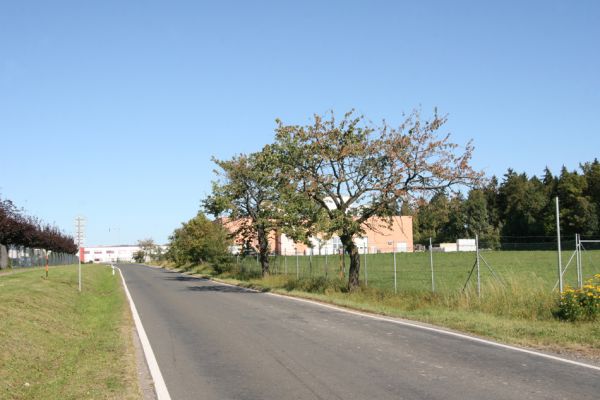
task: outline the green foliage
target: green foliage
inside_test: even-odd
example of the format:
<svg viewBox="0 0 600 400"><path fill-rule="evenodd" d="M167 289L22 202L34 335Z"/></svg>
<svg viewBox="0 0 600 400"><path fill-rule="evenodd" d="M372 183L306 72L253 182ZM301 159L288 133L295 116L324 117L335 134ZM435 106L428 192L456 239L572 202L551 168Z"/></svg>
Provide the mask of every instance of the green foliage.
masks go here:
<svg viewBox="0 0 600 400"><path fill-rule="evenodd" d="M218 275L230 272L234 270L235 266L235 261L230 254L222 254L213 258L212 263L213 271Z"/></svg>
<svg viewBox="0 0 600 400"><path fill-rule="evenodd" d="M433 196L429 202L426 202L423 198L419 204L417 214L417 221L413 222L419 238L414 240L426 245L430 237L437 242L441 241L441 229L449 222L449 204L447 196L443 192L439 192Z"/></svg>
<svg viewBox="0 0 600 400"><path fill-rule="evenodd" d="M75 254L77 251L77 246L72 237L63 233L58 227L44 223L39 219L34 217L28 216L11 201L0 197L0 245L19 246L48 250L57 253Z"/></svg>
<svg viewBox="0 0 600 400"><path fill-rule="evenodd" d="M576 172L570 172L563 168L557 186L557 193L561 201L561 212L562 226L565 234L572 234L579 233L583 235L592 235L598 233L598 222L597 209L599 205L595 204L590 196L586 196L588 183L585 175L580 175Z"/></svg>
<svg viewBox="0 0 600 400"><path fill-rule="evenodd" d="M198 264L206 262L211 263L221 263L223 258L228 252L228 246L230 245L229 232L220 224L214 221L209 220L204 214L198 213L195 217L190 220L174 231L170 238L169 250L167 252L167 258L172 261L180 265L191 263Z"/></svg>
<svg viewBox="0 0 600 400"><path fill-rule="evenodd" d="M564 236L570 237L576 233L586 236L600 236L600 162L595 161L581 165L582 174L563 168L559 176L554 176L547 167L541 179L521 174L509 169L500 184L494 176L484 186L470 190L466 198L459 196L449 197L445 192L439 192L429 199L421 199L413 212L416 217L414 221L415 230L414 239L416 243L426 244L431 236L435 242L452 242L461 237L474 237L476 233L483 239L487 247L496 248L501 244L500 235L507 237L512 241L525 242L536 240L543 236L554 236L556 227L554 197L559 196L561 215L561 231Z"/></svg>
<svg viewBox="0 0 600 400"><path fill-rule="evenodd" d="M448 204L448 220L445 225L442 226L440 232L440 241L449 241L455 237L465 237L467 234L467 216L463 209L465 205L464 199L460 193L452 198L451 198Z"/></svg>
<svg viewBox="0 0 600 400"><path fill-rule="evenodd" d="M465 216L465 222L467 235L472 236L476 233L485 232L489 231L490 227L490 222L488 213L487 204L483 191L479 190L470 190L468 197L462 206Z"/></svg>
<svg viewBox="0 0 600 400"><path fill-rule="evenodd" d="M154 261L163 261L165 258L165 253L162 247L160 246L155 246L153 250L149 253L150 258Z"/></svg>
<svg viewBox="0 0 600 400"><path fill-rule="evenodd" d="M504 181L500 186L498 195L499 213L503 221L502 234L508 236L535 236L544 234L544 214L547 204L551 202L551 198L545 192L543 183L535 177L528 179L524 173L519 175L509 169Z"/></svg>
<svg viewBox="0 0 600 400"><path fill-rule="evenodd" d="M430 236L436 242L454 242L457 238L474 237L476 233L485 238L490 247L496 247L498 240L498 229L494 227L493 219L494 215L489 209L486 189L476 189L470 191L466 200L459 194L449 199L445 192L440 192L433 196L430 202L422 201L417 212L417 217L414 223L416 233L414 242L428 245Z"/></svg>
<svg viewBox="0 0 600 400"><path fill-rule="evenodd" d="M596 158L593 162L589 162L582 165L580 165L587 182L587 187L584 191L584 194L590 197L593 202L598 206L600 203L600 163Z"/></svg>
<svg viewBox="0 0 600 400"><path fill-rule="evenodd" d="M138 241L138 245L145 256L144 259L150 259L153 261L160 261L164 258L163 249L159 246L155 244L154 240L150 238L146 238Z"/></svg>
<svg viewBox="0 0 600 400"><path fill-rule="evenodd" d="M145 261L145 253L143 250L139 250L133 254L133 258L136 263L144 263Z"/></svg>
<svg viewBox="0 0 600 400"><path fill-rule="evenodd" d="M333 279L322 276L318 276L314 277L288 278L283 287L288 291L302 291L312 293L341 292L346 292L346 287L345 282L339 278Z"/></svg>
<svg viewBox="0 0 600 400"><path fill-rule="evenodd" d="M556 318L573 322L579 320L594 321L600 317L600 274L596 274L590 279L586 281L582 288L576 289L568 287L562 292L558 301L557 308L554 313Z"/></svg>
<svg viewBox="0 0 600 400"><path fill-rule="evenodd" d="M217 217L225 216L236 221L236 230L233 235L241 240L240 244L246 246L256 243L264 276L269 273L268 255L270 251L268 236L274 230L282 228L293 237L299 236L290 228L296 226L293 217L299 214L292 211L301 203L292 201L295 195L281 173L281 165L278 157L270 146L265 146L261 151L247 155L236 156L229 160L212 159L218 166L219 181L213 183L212 194L205 199L203 203L204 209Z"/></svg>
<svg viewBox="0 0 600 400"><path fill-rule="evenodd" d="M316 223L318 230L328 237L338 235L346 253L350 255L350 270L348 286L351 290L359 286L360 261L354 240L369 227L377 229L374 219L391 222L391 217L398 214L399 206L419 196L429 196L437 191L458 184L470 184L479 178L480 174L472 170L469 164L473 148L469 143L462 151L457 151L458 146L449 141L449 136L438 136L438 132L447 120L435 112L430 121L422 120L418 110L407 116L400 126L392 127L383 122L381 126L374 125L365 118L350 111L337 121L333 113L326 116L315 115L313 124L305 126L285 125L278 120L275 146L280 156L282 171L295 186L295 191L301 193L313 204L313 208L306 209L299 221Z"/></svg>

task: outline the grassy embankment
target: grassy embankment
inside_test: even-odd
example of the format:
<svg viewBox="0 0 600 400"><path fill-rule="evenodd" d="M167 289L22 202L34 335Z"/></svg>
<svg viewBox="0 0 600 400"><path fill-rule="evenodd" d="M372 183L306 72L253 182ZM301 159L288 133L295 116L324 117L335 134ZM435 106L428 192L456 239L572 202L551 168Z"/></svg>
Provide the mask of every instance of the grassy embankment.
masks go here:
<svg viewBox="0 0 600 400"><path fill-rule="evenodd" d="M463 294L462 289L474 261L474 253L434 253L436 292L431 293L431 275L428 253L396 254L398 294L393 291L393 260L391 254L368 255L368 286L352 293L344 291L346 277L339 274L339 260L328 258L326 265L324 256L299 257L296 270L296 256L273 258L272 269L278 273L266 278L260 278L255 259L247 259L235 264L230 272L216 275L210 266L186 266L182 268L193 273L215 277L228 282L257 289L319 300L356 309L416 320L491 338L503 342L562 353L578 354L600 360L600 322L569 323L556 320L552 313L556 306L557 292L552 290L556 280L556 252L547 251L483 252L484 257L500 278L502 283L495 280L485 265L481 264L482 282L482 299L477 297L473 278ZM584 274L587 278L600 271L600 251L585 253ZM571 264L565 276L566 283L576 284L576 268ZM565 254L565 264L571 254Z"/></svg>
<svg viewBox="0 0 600 400"><path fill-rule="evenodd" d="M77 270L75 266L51 267L48 281L43 278L44 270L36 269L0 276L0 399L140 399L137 378L135 355L131 335L132 321L118 275L112 276L110 268L86 265L83 268L83 293L77 293Z"/></svg>

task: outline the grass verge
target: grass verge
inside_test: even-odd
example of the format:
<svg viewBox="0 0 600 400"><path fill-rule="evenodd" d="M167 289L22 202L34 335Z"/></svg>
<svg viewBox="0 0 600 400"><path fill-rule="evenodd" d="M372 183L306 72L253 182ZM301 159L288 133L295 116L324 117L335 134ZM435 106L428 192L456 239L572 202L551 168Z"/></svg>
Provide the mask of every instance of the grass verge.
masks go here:
<svg viewBox="0 0 600 400"><path fill-rule="evenodd" d="M55 267L51 269L49 279L43 279L44 271L34 270L0 277L0 399L139 399L136 363L131 333L132 321L123 291L117 276L112 276L110 269L104 266L84 265L83 270L83 293L78 293L77 270L75 266Z"/></svg>
<svg viewBox="0 0 600 400"><path fill-rule="evenodd" d="M505 286L487 284L483 299L478 299L473 287L464 293L458 291L433 293L425 291L402 291L397 294L381 288L363 287L352 293L345 291L345 280L320 277L295 278L283 275L275 275L265 278L250 277L234 273L216 275L210 267L188 265L176 269L202 276L216 278L225 282L254 289L316 300L358 310L419 321L468 333L502 342L585 359L600 363L600 322L566 322L555 319L552 314L556 304L556 294L539 285L524 284L521 279L505 276ZM171 264L166 268L175 268Z"/></svg>

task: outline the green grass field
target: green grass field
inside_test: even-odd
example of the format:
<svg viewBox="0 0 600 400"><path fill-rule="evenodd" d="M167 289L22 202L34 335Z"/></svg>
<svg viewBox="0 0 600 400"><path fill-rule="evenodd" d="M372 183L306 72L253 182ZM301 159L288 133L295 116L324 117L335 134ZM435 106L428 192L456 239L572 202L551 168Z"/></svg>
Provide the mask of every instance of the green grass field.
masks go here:
<svg viewBox="0 0 600 400"><path fill-rule="evenodd" d="M0 276L0 399L139 399L135 356L131 335L132 323L118 275L114 277L106 266L83 265L83 292L78 294L76 266L54 267L49 270L49 279L43 279L43 269L21 270L17 273Z"/></svg>
<svg viewBox="0 0 600 400"><path fill-rule="evenodd" d="M520 286L551 291L558 280L557 261L557 253L553 251L484 251L480 254L502 282L518 282ZM461 291L475 262L475 252L447 253L434 253L433 259L435 290L443 293ZM271 258L271 267L274 274L286 274L290 276L309 277L326 276L331 277L340 276L340 256L322 256L277 256ZM398 292L405 291L431 291L432 282L429 252L418 253L396 253L396 276ZM367 254L365 267L365 255L361 255L361 280L369 286L387 290L394 290L394 267L393 254ZM582 252L584 279L600 272L600 250ZM239 260L241 267L251 275L259 275L260 269L255 258L247 257ZM480 268L483 291L487 285L498 285L484 261L480 261ZM574 258L564 275L564 283L576 287L577 277ZM563 254L563 268L567 263L573 252L566 250ZM476 282L475 272L470 281L471 285ZM346 271L350 263L346 259Z"/></svg>

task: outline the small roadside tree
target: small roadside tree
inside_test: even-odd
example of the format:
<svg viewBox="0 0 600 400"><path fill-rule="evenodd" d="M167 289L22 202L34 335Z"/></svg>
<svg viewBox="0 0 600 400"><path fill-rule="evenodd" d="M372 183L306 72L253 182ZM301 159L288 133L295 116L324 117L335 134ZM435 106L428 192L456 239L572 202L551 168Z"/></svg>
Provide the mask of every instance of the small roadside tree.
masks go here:
<svg viewBox="0 0 600 400"><path fill-rule="evenodd" d="M183 223L181 227L176 229L170 237L170 241L169 248L166 254L167 258L176 263L182 265L189 263L195 264L220 262L222 257L227 254L229 243L228 232L219 223L210 220L203 214L199 212L196 216L187 222Z"/></svg>
<svg viewBox="0 0 600 400"><path fill-rule="evenodd" d="M151 238L147 238L138 241L138 246L139 246L141 250L140 251L144 254L144 258L153 258L154 253L157 247L153 239Z"/></svg>
<svg viewBox="0 0 600 400"><path fill-rule="evenodd" d="M282 192L278 172L278 162L270 146L265 146L262 151L248 155L241 154L229 160L212 159L220 169L214 171L220 179L213 183L212 193L203 202L204 209L217 217L226 216L234 222L235 230L232 235L240 238L245 243L256 243L263 276L267 276L270 272L268 256L271 250L269 244L269 234L275 231L278 226L278 217Z"/></svg>
<svg viewBox="0 0 600 400"><path fill-rule="evenodd" d="M140 264L145 262L145 254L143 250L139 250L133 253L133 258L135 262Z"/></svg>
<svg viewBox="0 0 600 400"><path fill-rule="evenodd" d="M297 182L297 189L318 206L323 217L320 222L320 227L325 234L338 235L346 252L350 258L348 289L352 290L359 286L360 257L357 246L354 241L373 220L386 221L391 225L391 218L401 207L401 203L410 201L416 197L430 197L433 193L459 184L472 184L480 178L481 174L474 171L469 164L473 149L469 142L461 151L458 145L451 142L449 134L438 138L438 131L447 120L435 112L431 121L422 121L418 111L411 113L398 128L391 127L384 121L381 127L374 126L363 117L350 111L338 122L332 113L326 117L315 115L313 124L307 126L285 125L279 120L276 132L276 144L280 157L280 162L287 166L283 169L290 182ZM305 220L313 219L313 215L307 215Z"/></svg>

